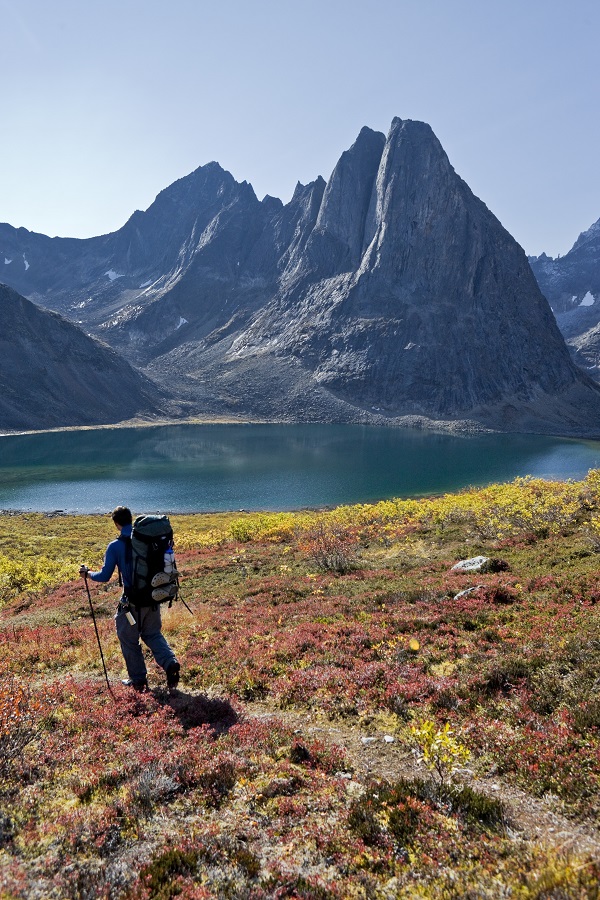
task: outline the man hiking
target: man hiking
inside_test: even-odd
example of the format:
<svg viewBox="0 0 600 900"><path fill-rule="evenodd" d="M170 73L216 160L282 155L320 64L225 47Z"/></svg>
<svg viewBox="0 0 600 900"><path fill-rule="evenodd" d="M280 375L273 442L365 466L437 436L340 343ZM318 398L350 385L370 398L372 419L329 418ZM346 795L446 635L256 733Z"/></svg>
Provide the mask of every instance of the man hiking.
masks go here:
<svg viewBox="0 0 600 900"><path fill-rule="evenodd" d="M112 513L112 519L120 537L108 544L102 569L97 572L90 572L87 566L82 565L79 570L81 575L97 582L108 582L117 567L123 587L123 592L115 617L116 629L129 678L122 682L140 693L148 690L146 665L140 642L140 637L151 651L157 664L165 670L169 691L175 691L179 681L180 665L161 630L161 613L159 604L147 606L131 606L127 596L128 591L132 586L132 557L131 550L132 516L130 509L124 506L117 506Z"/></svg>

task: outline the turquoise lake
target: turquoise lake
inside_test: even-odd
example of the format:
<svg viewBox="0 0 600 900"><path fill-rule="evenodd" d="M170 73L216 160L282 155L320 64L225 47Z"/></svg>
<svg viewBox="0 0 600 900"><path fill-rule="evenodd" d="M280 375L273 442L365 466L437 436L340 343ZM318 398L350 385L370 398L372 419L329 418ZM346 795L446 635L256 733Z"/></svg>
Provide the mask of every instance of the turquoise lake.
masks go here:
<svg viewBox="0 0 600 900"><path fill-rule="evenodd" d="M600 442L522 435L487 435L463 436L390 428L347 425L178 425L154 427L89 430L0 437L0 508L38 511L105 512L123 503L137 512L171 511L282 510L439 493L528 475L560 479L584 477L590 468L600 468Z"/></svg>

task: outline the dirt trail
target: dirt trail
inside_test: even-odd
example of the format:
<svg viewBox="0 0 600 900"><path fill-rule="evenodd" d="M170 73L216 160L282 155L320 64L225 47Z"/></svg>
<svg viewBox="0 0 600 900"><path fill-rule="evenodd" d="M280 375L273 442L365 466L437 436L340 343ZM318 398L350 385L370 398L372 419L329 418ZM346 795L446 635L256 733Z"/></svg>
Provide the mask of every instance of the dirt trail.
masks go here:
<svg viewBox="0 0 600 900"><path fill-rule="evenodd" d="M361 780L369 776L395 780L401 777L424 777L427 772L410 750L396 740L387 742L385 732L366 731L357 726L349 726L320 719L314 715L273 709L260 702L245 705L246 715L264 719L279 719L306 738L313 738L343 747L346 751L355 779ZM467 769L461 771L460 780L482 793L502 800L506 810L506 829L509 836L567 853L574 853L600 859L600 832L591 825L581 825L569 819L553 808L552 801L536 798L517 788L507 784L495 775L485 778L477 778Z"/></svg>

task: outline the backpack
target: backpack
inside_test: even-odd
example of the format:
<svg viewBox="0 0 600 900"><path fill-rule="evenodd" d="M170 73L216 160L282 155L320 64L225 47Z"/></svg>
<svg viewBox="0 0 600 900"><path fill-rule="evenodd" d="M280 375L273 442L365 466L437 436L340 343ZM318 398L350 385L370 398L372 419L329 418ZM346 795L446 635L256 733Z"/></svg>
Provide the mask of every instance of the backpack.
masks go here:
<svg viewBox="0 0 600 900"><path fill-rule="evenodd" d="M119 537L130 547L131 557L132 586L126 589L126 597L132 605L139 607L155 606L166 601L171 606L173 601L177 599L179 590L179 581L173 551L173 532L168 516L146 515L137 517L133 523L131 537Z"/></svg>

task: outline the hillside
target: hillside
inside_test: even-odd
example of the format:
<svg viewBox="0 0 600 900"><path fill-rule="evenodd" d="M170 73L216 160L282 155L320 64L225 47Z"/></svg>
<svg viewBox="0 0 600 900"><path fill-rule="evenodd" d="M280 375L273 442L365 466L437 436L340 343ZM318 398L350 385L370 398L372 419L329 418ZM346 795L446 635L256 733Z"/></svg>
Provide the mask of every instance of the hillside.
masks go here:
<svg viewBox="0 0 600 900"><path fill-rule="evenodd" d="M33 430L66 426L112 423L138 416L153 416L158 412L162 392L153 383L136 371L111 348L87 336L78 328L57 314L41 309L4 285L0 284L0 309L6 326L0 336L0 430Z"/></svg>
<svg viewBox="0 0 600 900"><path fill-rule="evenodd" d="M337 900L344 898L591 898L600 891L600 792L599 621L600 474L592 471L583 483L547 483L530 479L434 499L393 501L316 513L173 517L185 596L195 615L180 606L165 612L165 631L184 664L179 695L168 697L158 671L150 673L151 694L129 696L118 683L123 668L111 620L119 586L93 586L93 602L115 698L106 689L83 583L72 578L81 560L98 561L112 530L105 517L6 516L0 517L0 576L5 604L0 612L0 760L0 881L5 897L192 898L232 897ZM453 569L456 562L481 555L489 559L484 571Z"/></svg>

